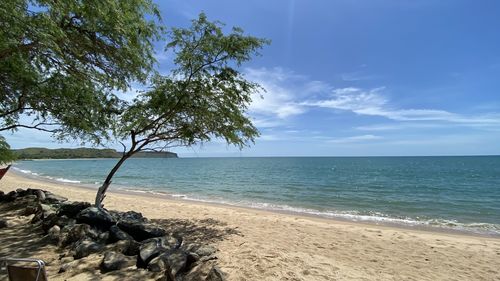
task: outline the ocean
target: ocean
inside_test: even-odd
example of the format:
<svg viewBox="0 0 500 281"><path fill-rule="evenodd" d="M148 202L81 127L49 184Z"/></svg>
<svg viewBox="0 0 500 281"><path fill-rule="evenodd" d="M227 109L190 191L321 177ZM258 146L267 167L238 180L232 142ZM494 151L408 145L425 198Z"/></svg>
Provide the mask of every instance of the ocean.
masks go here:
<svg viewBox="0 0 500 281"><path fill-rule="evenodd" d="M446 230L456 230L496 236L500 234L500 156L470 156L466 157L293 157L233 158L202 158L128 159L116 175L110 188L167 195L188 200L210 202L341 219L403 225L411 227L431 227ZM56 181L83 184L97 188L118 159L92 159L88 160L57 160L19 161L13 166L16 171Z"/></svg>

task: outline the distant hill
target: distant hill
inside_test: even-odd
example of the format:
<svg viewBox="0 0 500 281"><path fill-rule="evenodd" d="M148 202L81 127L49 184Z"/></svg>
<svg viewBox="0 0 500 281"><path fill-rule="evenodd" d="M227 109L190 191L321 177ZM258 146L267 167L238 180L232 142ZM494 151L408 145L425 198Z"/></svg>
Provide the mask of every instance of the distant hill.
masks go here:
<svg viewBox="0 0 500 281"><path fill-rule="evenodd" d="M18 159L68 159L91 158L118 158L122 156L121 152L117 152L116 150L110 149L82 148L70 149L64 148L58 149L36 148L25 148L23 149L18 149L12 150ZM139 152L134 155L133 158L176 158L178 157L176 153L168 152Z"/></svg>

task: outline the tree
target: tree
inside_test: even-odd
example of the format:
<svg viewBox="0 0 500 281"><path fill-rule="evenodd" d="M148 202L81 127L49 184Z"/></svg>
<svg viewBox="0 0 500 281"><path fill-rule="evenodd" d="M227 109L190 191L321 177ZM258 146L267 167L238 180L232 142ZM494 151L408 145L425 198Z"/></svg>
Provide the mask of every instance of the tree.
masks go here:
<svg viewBox="0 0 500 281"><path fill-rule="evenodd" d="M14 160L15 160L15 157L10 148L9 144L6 142L4 137L0 136L0 165L8 164L9 163Z"/></svg>
<svg viewBox="0 0 500 281"><path fill-rule="evenodd" d="M209 141L213 138L222 138L229 144L237 145L240 149L253 142L258 132L245 112L251 100L251 94L261 89L259 85L248 80L236 69L244 62L250 60L253 55L258 55L258 50L269 41L245 35L241 29L235 28L227 35L222 32L222 22L209 22L203 12L197 20L193 20L191 28L174 28L169 34L171 41L165 50L172 50L175 56L174 62L176 66L168 76L157 75L152 81L151 87L128 104L116 123L114 134L122 141L128 140L128 146L122 142L124 149L122 157L111 170L96 195L95 205L101 208L107 190L114 175L125 161L137 152L147 150L160 151L176 146L190 146L197 143Z"/></svg>
<svg viewBox="0 0 500 281"><path fill-rule="evenodd" d="M59 138L74 138L99 143L101 139L107 137L109 120L120 111L121 104L113 93L116 90L126 90L132 81L145 81L154 65L154 56L153 42L162 36L162 27L157 23L160 19L159 12L151 0L134 0L128 1L106 0L66 0L62 1L48 0L10 0L0 2L0 131L13 131L19 128L31 128L53 133Z"/></svg>

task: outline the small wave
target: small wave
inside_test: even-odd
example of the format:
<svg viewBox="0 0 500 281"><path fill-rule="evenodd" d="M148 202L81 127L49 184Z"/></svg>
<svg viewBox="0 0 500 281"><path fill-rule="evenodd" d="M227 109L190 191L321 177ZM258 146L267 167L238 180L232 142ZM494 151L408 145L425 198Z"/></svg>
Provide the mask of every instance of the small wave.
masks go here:
<svg viewBox="0 0 500 281"><path fill-rule="evenodd" d="M55 180L60 182L71 183L81 183L81 181L75 180L71 180L63 178L56 178Z"/></svg>

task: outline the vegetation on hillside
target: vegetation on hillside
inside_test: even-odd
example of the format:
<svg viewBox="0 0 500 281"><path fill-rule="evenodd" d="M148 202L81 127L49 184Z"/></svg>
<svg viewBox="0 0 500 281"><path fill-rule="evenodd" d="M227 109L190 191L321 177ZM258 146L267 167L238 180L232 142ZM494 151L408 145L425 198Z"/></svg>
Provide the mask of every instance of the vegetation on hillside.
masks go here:
<svg viewBox="0 0 500 281"><path fill-rule="evenodd" d="M123 154L112 149L77 148L75 149L58 149L36 148L25 148L11 151L19 160L28 159L67 159L90 158L121 158ZM134 157L143 158L176 158L177 154L170 152L145 152L134 155Z"/></svg>

